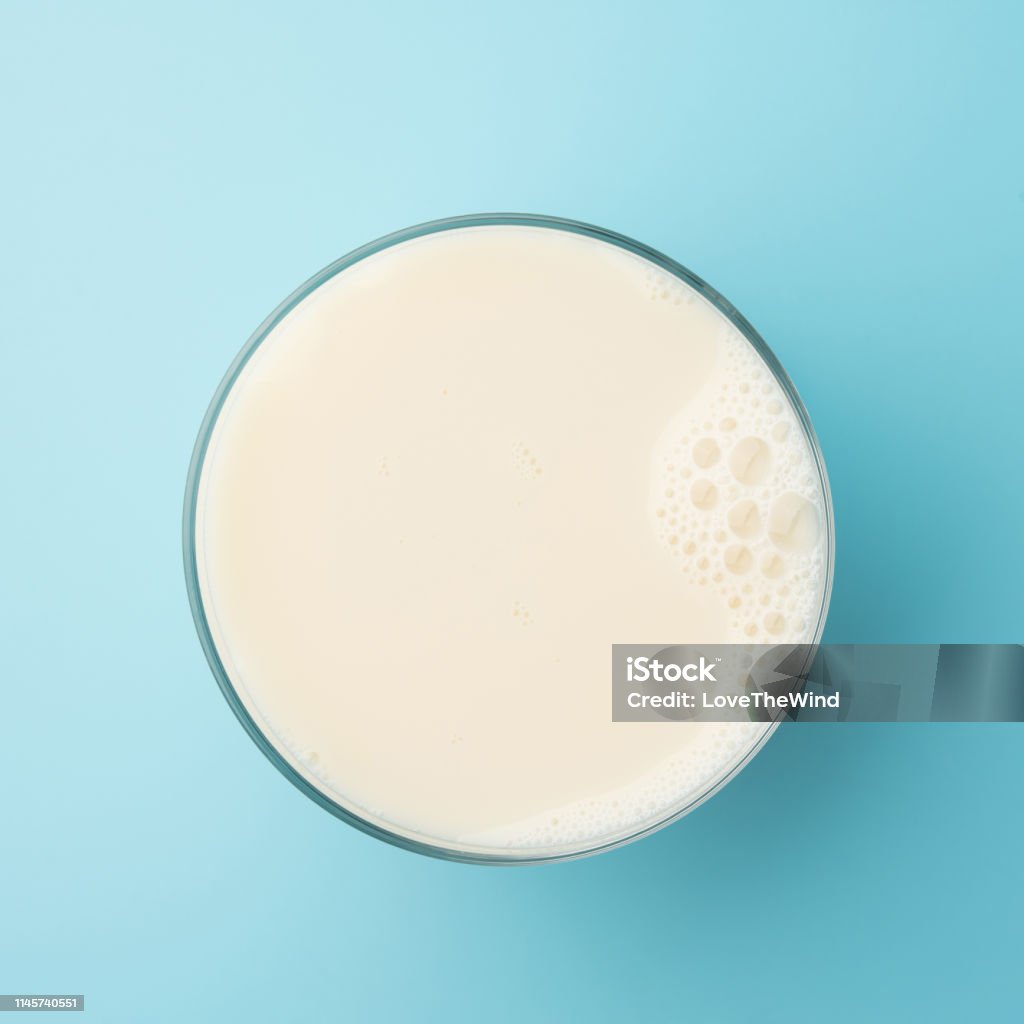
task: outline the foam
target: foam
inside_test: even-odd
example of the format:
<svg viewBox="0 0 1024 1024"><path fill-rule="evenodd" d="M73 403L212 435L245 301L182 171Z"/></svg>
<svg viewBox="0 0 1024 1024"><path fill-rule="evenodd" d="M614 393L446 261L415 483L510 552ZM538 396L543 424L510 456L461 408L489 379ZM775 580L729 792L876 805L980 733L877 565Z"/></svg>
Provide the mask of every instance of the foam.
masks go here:
<svg viewBox="0 0 1024 1024"><path fill-rule="evenodd" d="M723 320L717 367L695 403L673 421L655 447L649 504L651 521L660 545L675 559L684 577L723 599L730 610L730 639L735 642L807 642L816 628L825 582L824 513L822 491L815 460L793 407L777 379L754 348L734 327ZM668 280L663 287L668 293L692 291L683 282Z"/></svg>
<svg viewBox="0 0 1024 1024"><path fill-rule="evenodd" d="M655 770L629 784L612 789L598 796L570 803L498 828L461 836L460 841L470 847L557 852L613 843L658 824L705 797L720 781L724 781L739 764L764 737L769 728L761 722L737 723L673 723L669 728L692 731L692 742L684 751L669 757Z"/></svg>

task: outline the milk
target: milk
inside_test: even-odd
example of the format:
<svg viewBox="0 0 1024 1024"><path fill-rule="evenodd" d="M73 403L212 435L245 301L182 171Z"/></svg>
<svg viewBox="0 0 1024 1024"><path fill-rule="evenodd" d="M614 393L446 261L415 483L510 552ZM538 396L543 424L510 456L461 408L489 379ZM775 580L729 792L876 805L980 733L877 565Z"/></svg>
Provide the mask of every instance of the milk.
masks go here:
<svg viewBox="0 0 1024 1024"><path fill-rule="evenodd" d="M827 592L826 496L816 460L792 403L755 349L719 311L688 285L648 260L607 242L550 227L470 226L423 236L379 251L328 279L275 325L239 374L214 425L199 483L195 529L199 588L213 643L238 696L260 730L292 768L333 802L392 833L456 852L538 856L592 849L649 827L691 804L727 776L765 736L765 725L611 722L610 659L612 643L807 642L815 637Z"/></svg>

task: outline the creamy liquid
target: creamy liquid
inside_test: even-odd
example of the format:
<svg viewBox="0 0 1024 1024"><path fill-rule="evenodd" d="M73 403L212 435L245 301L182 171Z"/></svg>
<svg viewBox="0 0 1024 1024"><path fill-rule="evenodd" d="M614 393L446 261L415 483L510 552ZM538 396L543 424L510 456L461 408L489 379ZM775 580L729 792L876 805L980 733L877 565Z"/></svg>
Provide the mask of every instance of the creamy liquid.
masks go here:
<svg viewBox="0 0 1024 1024"><path fill-rule="evenodd" d="M510 853L589 849L651 825L705 793L764 737L764 725L611 722L610 659L612 643L795 642L814 638L826 589L825 499L816 463L792 405L757 352L717 310L687 285L639 256L583 235L534 226L485 226L444 231L390 247L337 274L302 301L266 337L235 382L215 426L200 481L196 529L201 596L220 658L248 711L285 760L332 800L394 832L453 849Z"/></svg>

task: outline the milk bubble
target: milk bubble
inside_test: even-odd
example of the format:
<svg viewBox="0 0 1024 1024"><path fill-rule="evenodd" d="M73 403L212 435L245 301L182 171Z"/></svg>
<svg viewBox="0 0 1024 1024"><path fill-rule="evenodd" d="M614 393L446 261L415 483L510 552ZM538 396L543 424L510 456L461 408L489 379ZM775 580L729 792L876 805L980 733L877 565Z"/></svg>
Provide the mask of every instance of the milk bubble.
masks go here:
<svg viewBox="0 0 1024 1024"><path fill-rule="evenodd" d="M772 503L768 519L768 533L773 543L783 550L800 552L809 551L817 543L819 530L819 518L818 511L811 502L796 493L789 492L777 497Z"/></svg>
<svg viewBox="0 0 1024 1024"><path fill-rule="evenodd" d="M736 503L730 509L728 515L728 521L730 529L736 536L747 539L753 538L759 535L761 531L761 521L756 503L748 499Z"/></svg>
<svg viewBox="0 0 1024 1024"><path fill-rule="evenodd" d="M771 456L768 444L761 437L748 436L735 445L729 457L729 465L736 480L745 485L754 485L762 482L769 473Z"/></svg>

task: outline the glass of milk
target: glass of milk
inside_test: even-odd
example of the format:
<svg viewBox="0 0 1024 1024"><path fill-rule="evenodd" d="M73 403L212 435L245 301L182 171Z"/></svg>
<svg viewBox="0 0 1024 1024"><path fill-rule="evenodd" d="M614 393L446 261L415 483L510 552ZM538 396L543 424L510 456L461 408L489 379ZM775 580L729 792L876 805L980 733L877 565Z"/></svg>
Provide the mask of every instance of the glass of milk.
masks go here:
<svg viewBox="0 0 1024 1024"><path fill-rule="evenodd" d="M633 240L585 224L528 215L480 215L428 223L373 242L327 267L285 300L250 338L219 386L200 430L187 483L183 538L188 591L202 646L228 702L253 739L285 776L324 808L369 834L420 853L480 863L535 863L593 853L638 838L682 816L724 785L753 757L772 731L772 723L615 723L609 706L612 643L816 643L822 633L832 581L834 530L825 466L805 409L777 359L732 305L684 267Z"/></svg>

